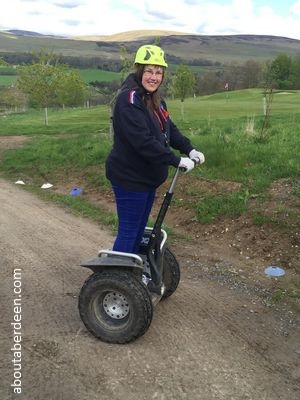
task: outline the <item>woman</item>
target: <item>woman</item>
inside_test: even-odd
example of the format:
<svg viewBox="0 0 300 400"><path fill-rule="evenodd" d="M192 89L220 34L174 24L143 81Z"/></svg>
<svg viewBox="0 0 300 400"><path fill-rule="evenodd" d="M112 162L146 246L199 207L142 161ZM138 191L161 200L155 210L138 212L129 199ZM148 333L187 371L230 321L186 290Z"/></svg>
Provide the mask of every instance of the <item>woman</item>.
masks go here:
<svg viewBox="0 0 300 400"><path fill-rule="evenodd" d="M204 155L200 152L195 150L187 137L183 136L169 117L166 104L161 98L158 90L162 83L167 65L163 51L160 47L152 45L144 45L138 49L135 58L135 64L136 72L129 75L124 82L117 97L113 114L114 143L106 163L106 176L110 180L115 195L118 217L118 231L113 250L137 254L143 234L154 201L156 189L167 179L169 166L185 168L187 172L194 168L194 158L200 163L204 162ZM179 157L170 148L178 150L189 157Z"/></svg>

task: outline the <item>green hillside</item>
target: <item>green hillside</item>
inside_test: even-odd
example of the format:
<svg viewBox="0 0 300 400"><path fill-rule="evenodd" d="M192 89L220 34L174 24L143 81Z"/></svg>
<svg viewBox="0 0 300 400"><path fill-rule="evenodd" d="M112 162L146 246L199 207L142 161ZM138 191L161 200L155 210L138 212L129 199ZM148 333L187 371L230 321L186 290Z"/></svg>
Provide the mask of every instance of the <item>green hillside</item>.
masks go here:
<svg viewBox="0 0 300 400"><path fill-rule="evenodd" d="M95 42L83 41L44 36L27 36L10 34L9 32L0 31L0 57L2 53L18 53L37 52L41 50L41 49L54 52L58 54L62 54L66 56L81 56L86 57L99 56L99 51Z"/></svg>
<svg viewBox="0 0 300 400"><path fill-rule="evenodd" d="M118 35L80 38L67 38L39 35L27 35L0 31L0 57L7 52L16 54L36 52L40 50L52 51L60 55L71 57L96 57L112 61L120 59L120 46L125 46L129 54L133 54L139 45L147 43L153 43L159 36L161 45L167 53L167 57L190 61L197 60L200 65L208 65L213 62L222 64L235 61L243 62L249 59L254 59L261 61L275 58L279 53L285 53L293 57L300 54L300 40L281 37L261 35L241 35L209 36L189 34L182 34L171 32L165 34L161 31L141 31L125 32Z"/></svg>

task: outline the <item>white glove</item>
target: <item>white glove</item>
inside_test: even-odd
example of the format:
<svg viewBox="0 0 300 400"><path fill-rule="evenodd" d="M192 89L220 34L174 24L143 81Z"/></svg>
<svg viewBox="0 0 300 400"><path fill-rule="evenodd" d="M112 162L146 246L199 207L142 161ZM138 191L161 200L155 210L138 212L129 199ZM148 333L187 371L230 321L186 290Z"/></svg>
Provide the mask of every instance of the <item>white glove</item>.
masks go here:
<svg viewBox="0 0 300 400"><path fill-rule="evenodd" d="M203 153L198 151L194 149L192 150L191 150L189 154L189 158L195 160L197 164L203 164L205 161L205 157Z"/></svg>
<svg viewBox="0 0 300 400"><path fill-rule="evenodd" d="M191 159L187 157L181 157L180 162L178 167L181 168L183 168L185 171L185 173L189 172L194 168L195 164L195 162Z"/></svg>

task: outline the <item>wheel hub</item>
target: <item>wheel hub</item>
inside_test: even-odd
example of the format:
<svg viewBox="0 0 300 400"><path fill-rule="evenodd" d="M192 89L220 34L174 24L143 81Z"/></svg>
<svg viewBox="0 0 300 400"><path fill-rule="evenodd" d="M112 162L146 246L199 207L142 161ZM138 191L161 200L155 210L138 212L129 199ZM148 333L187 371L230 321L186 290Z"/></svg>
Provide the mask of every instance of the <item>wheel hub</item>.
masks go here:
<svg viewBox="0 0 300 400"><path fill-rule="evenodd" d="M118 292L110 292L105 295L105 296L103 300L103 306L105 311L107 315L114 319L120 319L124 318L128 315L129 311L129 306L126 297L122 294Z"/></svg>

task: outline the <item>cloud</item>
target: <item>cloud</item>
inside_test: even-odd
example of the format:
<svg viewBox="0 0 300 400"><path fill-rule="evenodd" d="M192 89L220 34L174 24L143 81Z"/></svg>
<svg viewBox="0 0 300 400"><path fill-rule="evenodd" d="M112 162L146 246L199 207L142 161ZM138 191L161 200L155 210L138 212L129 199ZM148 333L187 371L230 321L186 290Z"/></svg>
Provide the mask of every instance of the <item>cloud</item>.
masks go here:
<svg viewBox="0 0 300 400"><path fill-rule="evenodd" d="M206 1L192 0L175 0L171 2L160 0L67 0L9 0L5 6L5 11L0 16L0 29L18 29L34 31L46 34L53 34L70 36L89 35L107 35L131 30L144 29L161 29L209 35L217 35L238 33L243 34L261 34L283 36L300 39L300 0L294 1L285 1L284 6L284 11L280 12L281 3L273 1L234 0L230 1L222 0Z"/></svg>
<svg viewBox="0 0 300 400"><path fill-rule="evenodd" d="M200 4L198 3L190 6L190 12L191 18L186 20L185 26L189 26L189 31L210 35L219 34L256 34L282 36L292 37L300 39L300 29L299 31L300 18L294 13L300 9L300 1L296 2L299 4L293 6L294 15L290 14L285 17L275 13L272 7L266 6L254 7L254 1L248 0L243 1L235 0L231 2L223 3L212 2ZM185 17L184 13L181 19Z"/></svg>
<svg viewBox="0 0 300 400"><path fill-rule="evenodd" d="M292 5L290 9L292 14L294 14L299 17L300 17L300 0L298 1L297 1Z"/></svg>

